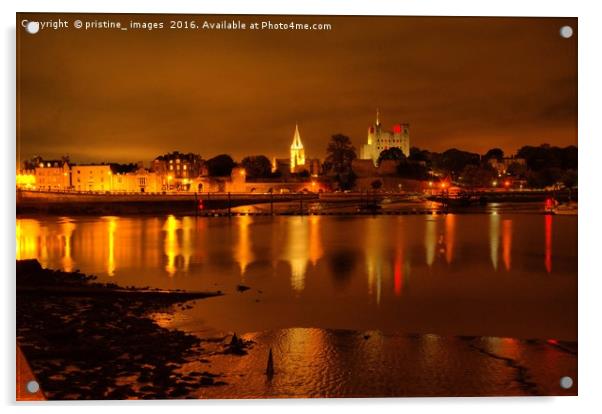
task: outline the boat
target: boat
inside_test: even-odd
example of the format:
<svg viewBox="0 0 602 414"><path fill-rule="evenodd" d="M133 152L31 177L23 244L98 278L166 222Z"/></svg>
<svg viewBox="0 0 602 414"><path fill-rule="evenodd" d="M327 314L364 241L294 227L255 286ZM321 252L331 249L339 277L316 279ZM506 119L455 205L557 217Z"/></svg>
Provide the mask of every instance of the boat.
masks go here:
<svg viewBox="0 0 602 414"><path fill-rule="evenodd" d="M577 202L569 202L567 203L559 204L552 208L552 213L556 215L567 215L574 216L578 215L578 206Z"/></svg>

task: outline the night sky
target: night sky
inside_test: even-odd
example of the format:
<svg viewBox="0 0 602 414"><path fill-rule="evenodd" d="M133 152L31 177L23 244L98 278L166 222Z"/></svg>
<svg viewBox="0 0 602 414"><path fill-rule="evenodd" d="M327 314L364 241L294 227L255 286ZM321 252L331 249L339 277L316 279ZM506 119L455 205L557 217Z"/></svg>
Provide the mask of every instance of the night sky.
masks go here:
<svg viewBox="0 0 602 414"><path fill-rule="evenodd" d="M174 150L199 153L204 159L226 152L238 160L247 155L287 156L297 121L307 156L324 159L328 137L339 132L349 136L359 151L378 106L384 128L400 122L410 122L411 145L438 152L453 147L481 153L495 146L511 153L522 145L548 143L561 146L577 144L577 20L557 18L484 18L277 16L177 16L181 19L216 22L224 20L331 23L332 31L172 31L168 29L149 31L46 29L32 36L21 29L20 19L39 20L89 18L82 15L21 15L17 16L18 136L21 160L37 155L53 158L68 153L74 162L151 161L155 156ZM137 15L136 21L169 21L172 16ZM559 27L569 24L576 32L570 40L559 36ZM112 15L126 26L134 15ZM104 20L109 16L95 15L95 19Z"/></svg>

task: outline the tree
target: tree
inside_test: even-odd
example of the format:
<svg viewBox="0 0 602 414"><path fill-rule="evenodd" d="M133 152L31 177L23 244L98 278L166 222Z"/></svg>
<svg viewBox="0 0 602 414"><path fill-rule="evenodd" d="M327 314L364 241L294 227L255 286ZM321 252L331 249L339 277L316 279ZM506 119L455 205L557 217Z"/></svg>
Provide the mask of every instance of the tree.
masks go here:
<svg viewBox="0 0 602 414"><path fill-rule="evenodd" d="M350 189L355 185L356 177L352 169L352 161L357 157L355 149L351 142L350 138L341 134L337 134L332 136L327 148L327 155L325 164L325 168L327 172L333 175L333 178L340 188L344 190Z"/></svg>
<svg viewBox="0 0 602 414"><path fill-rule="evenodd" d="M262 155L255 156L248 156L242 159L241 164L245 169L247 176L250 178L266 178L271 176L271 172L272 166L270 160L266 156Z"/></svg>
<svg viewBox="0 0 602 414"><path fill-rule="evenodd" d="M373 190L377 190L381 188L383 184L381 180L378 179L371 182L371 186Z"/></svg>
<svg viewBox="0 0 602 414"><path fill-rule="evenodd" d="M417 147L411 147L410 150L410 154L408 158L408 160L412 161L423 162L429 164L431 161L431 153L427 150L422 150Z"/></svg>
<svg viewBox="0 0 602 414"><path fill-rule="evenodd" d="M216 177L225 176L230 176L232 169L237 165L230 156L226 154L221 154L208 160L206 163L208 170L210 176Z"/></svg>
<svg viewBox="0 0 602 414"><path fill-rule="evenodd" d="M349 190L353 188L357 179L357 177L353 171L353 170L348 171L350 172L337 174L334 177L335 182L337 183L339 188L343 190Z"/></svg>
<svg viewBox="0 0 602 414"><path fill-rule="evenodd" d="M335 173L348 173L351 169L351 163L357 157L355 148L352 144L350 138L341 134L337 134L332 136L326 151L327 152L326 161L330 170Z"/></svg>
<svg viewBox="0 0 602 414"><path fill-rule="evenodd" d="M498 148L494 148L489 150L488 150L486 154L483 157L483 161L488 161L491 159L496 159L496 160L501 162L502 161L504 157L504 153L502 149Z"/></svg>
<svg viewBox="0 0 602 414"><path fill-rule="evenodd" d="M497 176L497 171L487 163L480 165L474 165L470 164L466 165L461 174L462 182L467 185L479 187L487 187L491 186L493 180L495 180Z"/></svg>
<svg viewBox="0 0 602 414"><path fill-rule="evenodd" d="M480 165L480 158L479 154L462 151L454 148L445 151L441 154L435 154L436 156L433 160L434 166L448 174L455 175L459 174L467 165Z"/></svg>
<svg viewBox="0 0 602 414"><path fill-rule="evenodd" d="M568 170L566 171L565 171L561 178L561 180L565 186L569 188L573 188L577 186L578 184L578 177L577 170Z"/></svg>
<svg viewBox="0 0 602 414"><path fill-rule="evenodd" d="M547 168L536 171L529 171L527 175L527 180L529 187L536 188L542 188L554 185L560 181L563 174L562 170L556 167L550 167L552 168Z"/></svg>
<svg viewBox="0 0 602 414"><path fill-rule="evenodd" d="M403 153L400 148L394 147L383 150L380 154L377 161L377 163L379 166L383 160L405 161L406 159L405 155Z"/></svg>
<svg viewBox="0 0 602 414"><path fill-rule="evenodd" d="M423 180L427 179L429 175L428 168L420 162L412 161L408 161L404 160L399 163L397 167L397 173L399 177L417 180Z"/></svg>
<svg viewBox="0 0 602 414"><path fill-rule="evenodd" d="M508 175L514 176L512 177L522 178L526 177L528 171L526 165L520 163L515 161L515 162L510 163L506 171Z"/></svg>

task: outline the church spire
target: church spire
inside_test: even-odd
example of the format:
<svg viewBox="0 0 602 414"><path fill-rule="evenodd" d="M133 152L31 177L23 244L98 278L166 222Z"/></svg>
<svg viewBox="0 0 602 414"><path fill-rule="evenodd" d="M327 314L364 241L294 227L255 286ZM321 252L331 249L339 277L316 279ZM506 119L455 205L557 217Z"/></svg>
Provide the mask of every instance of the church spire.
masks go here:
<svg viewBox="0 0 602 414"><path fill-rule="evenodd" d="M305 155L303 145L301 141L298 124L296 124L294 136L292 144L290 150L291 157L290 158L290 164L291 172L298 172L299 167L305 166Z"/></svg>
<svg viewBox="0 0 602 414"><path fill-rule="evenodd" d="M295 129L294 135L293 142L291 146L291 149L301 149L303 148L303 144L302 144L298 127L298 124L296 124Z"/></svg>
<svg viewBox="0 0 602 414"><path fill-rule="evenodd" d="M379 114L380 115L379 109L377 106L376 113L376 126L380 126L380 119L378 118L380 118Z"/></svg>

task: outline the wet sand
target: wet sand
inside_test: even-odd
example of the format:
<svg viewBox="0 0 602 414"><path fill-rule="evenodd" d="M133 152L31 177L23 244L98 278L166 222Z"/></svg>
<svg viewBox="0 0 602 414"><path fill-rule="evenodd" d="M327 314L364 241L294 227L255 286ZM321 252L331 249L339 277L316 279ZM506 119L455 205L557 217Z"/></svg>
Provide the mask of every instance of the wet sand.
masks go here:
<svg viewBox="0 0 602 414"><path fill-rule="evenodd" d="M576 380L572 389L566 391L560 387L559 379L566 375L577 378L576 343L550 343L546 341L525 341L508 338L482 337L444 337L436 335L408 335L370 331L365 332L303 328L294 328L247 334L241 337L253 341L247 356L241 358L225 355L217 355L210 359L209 371L223 372L224 386L198 390L195 395L200 398L277 398L466 396L578 395ZM273 350L275 373L271 379L265 374L269 348ZM199 363L192 362L184 365L183 370L195 369Z"/></svg>

